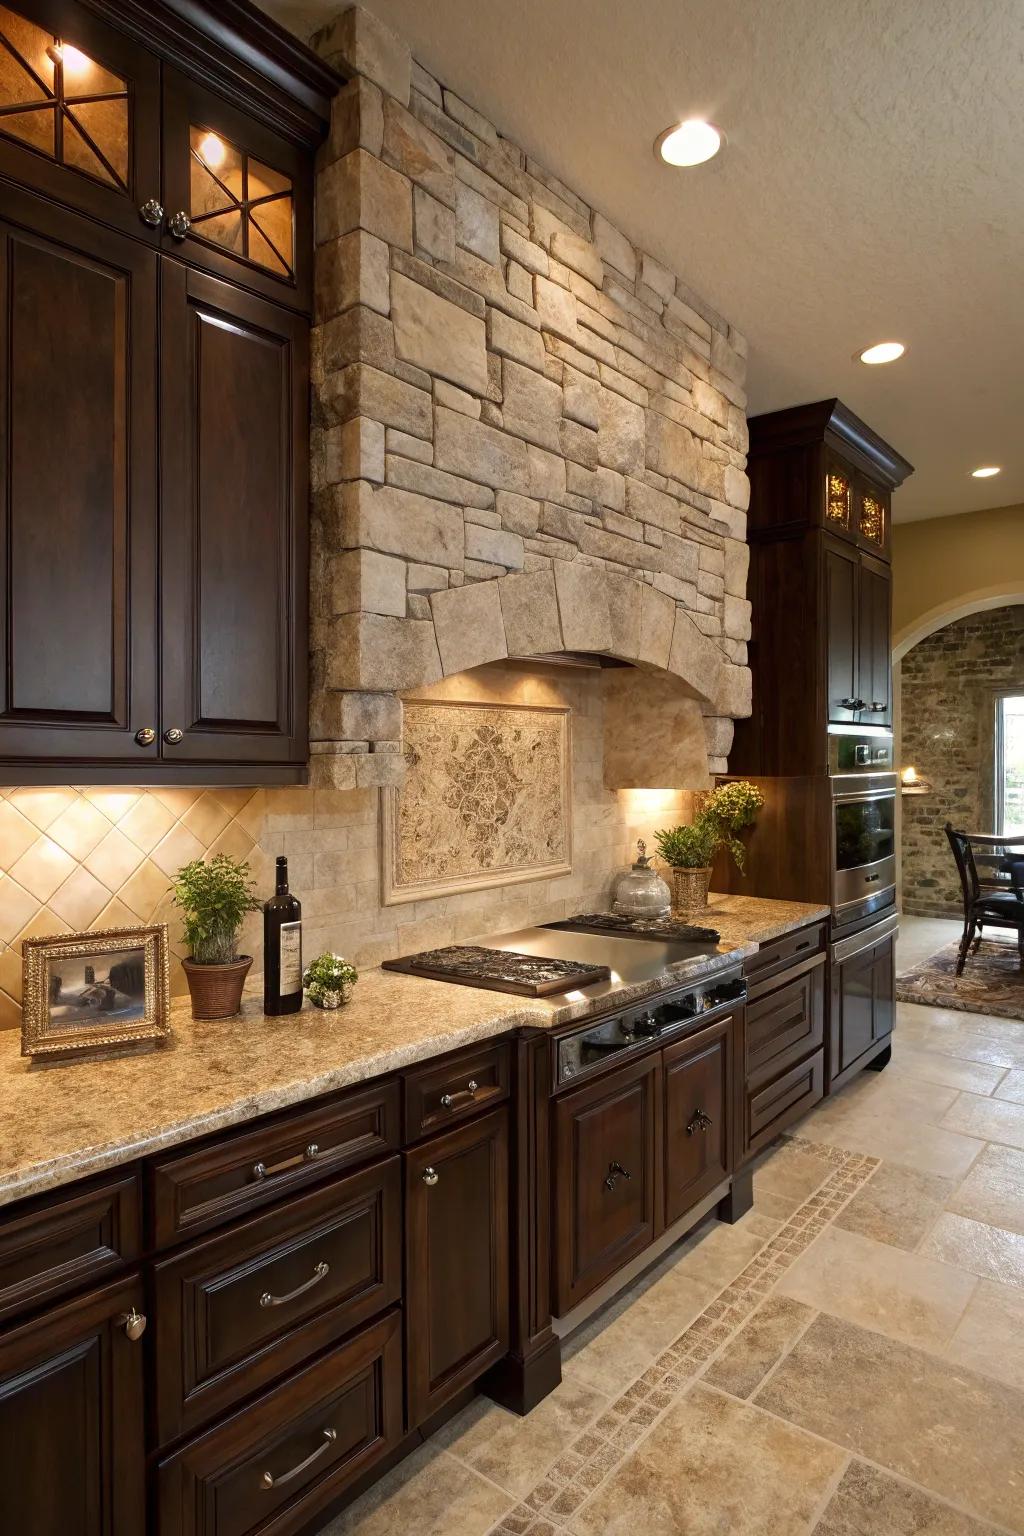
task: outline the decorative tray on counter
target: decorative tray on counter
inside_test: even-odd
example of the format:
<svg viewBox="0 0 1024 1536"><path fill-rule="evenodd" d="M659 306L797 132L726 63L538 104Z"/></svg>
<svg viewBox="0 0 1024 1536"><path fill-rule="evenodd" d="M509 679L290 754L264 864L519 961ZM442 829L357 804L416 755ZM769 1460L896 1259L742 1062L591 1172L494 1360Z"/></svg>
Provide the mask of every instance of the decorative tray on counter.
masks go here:
<svg viewBox="0 0 1024 1536"><path fill-rule="evenodd" d="M453 945L383 962L382 968L422 977L531 997L540 997L581 987L610 978L610 967L470 945Z"/></svg>
<svg viewBox="0 0 1024 1536"><path fill-rule="evenodd" d="M712 928L689 924L669 914L659 917L640 916L631 917L610 913L580 914L572 918L550 923L544 926L557 930L600 934L605 933L638 938L675 939L706 943L720 943L720 933Z"/></svg>

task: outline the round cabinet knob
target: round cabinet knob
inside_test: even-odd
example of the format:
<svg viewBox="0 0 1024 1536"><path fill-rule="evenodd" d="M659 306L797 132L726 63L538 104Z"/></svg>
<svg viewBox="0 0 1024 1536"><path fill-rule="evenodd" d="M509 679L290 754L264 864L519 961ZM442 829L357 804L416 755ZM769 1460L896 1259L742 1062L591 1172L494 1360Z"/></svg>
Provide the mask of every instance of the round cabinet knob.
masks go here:
<svg viewBox="0 0 1024 1536"><path fill-rule="evenodd" d="M424 1183L429 1187L433 1187L437 1185L439 1181L439 1176L436 1170L432 1167L426 1167L421 1176Z"/></svg>
<svg viewBox="0 0 1024 1536"><path fill-rule="evenodd" d="M129 1312L121 1316L118 1320L130 1342L136 1342L141 1338L147 1328L147 1319L145 1315L138 1312L134 1305Z"/></svg>
<svg viewBox="0 0 1024 1536"><path fill-rule="evenodd" d="M139 207L139 214L142 222L151 227L157 227L162 223L164 216L164 208L156 198L150 198Z"/></svg>
<svg viewBox="0 0 1024 1536"><path fill-rule="evenodd" d="M144 727L136 731L134 739L138 745L145 747L151 745L156 739L156 732L154 728L150 727Z"/></svg>
<svg viewBox="0 0 1024 1536"><path fill-rule="evenodd" d="M165 729L164 736L164 741L168 744L175 745L179 743L183 740L184 733L182 729L175 727Z"/></svg>
<svg viewBox="0 0 1024 1536"><path fill-rule="evenodd" d="M188 214L183 210L179 210L170 216L167 223L168 230L175 239L183 240L188 234L191 227L191 220Z"/></svg>

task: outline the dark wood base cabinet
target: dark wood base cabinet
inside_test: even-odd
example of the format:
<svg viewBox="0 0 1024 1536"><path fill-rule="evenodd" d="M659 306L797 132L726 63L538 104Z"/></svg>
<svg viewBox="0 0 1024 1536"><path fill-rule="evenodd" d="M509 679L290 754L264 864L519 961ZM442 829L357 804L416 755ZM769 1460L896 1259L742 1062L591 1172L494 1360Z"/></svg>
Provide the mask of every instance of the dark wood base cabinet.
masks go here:
<svg viewBox="0 0 1024 1536"><path fill-rule="evenodd" d="M895 933L891 932L876 941L859 943L856 936L833 947L830 974L831 1005L830 1012L829 1090L833 1091L889 1050L895 1022ZM880 1065L887 1064L888 1055Z"/></svg>
<svg viewBox="0 0 1024 1536"><path fill-rule="evenodd" d="M825 928L819 922L762 949L747 962L748 989L744 1034L744 1087L739 1156L746 1159L764 1148L822 1098L824 1087L826 973Z"/></svg>

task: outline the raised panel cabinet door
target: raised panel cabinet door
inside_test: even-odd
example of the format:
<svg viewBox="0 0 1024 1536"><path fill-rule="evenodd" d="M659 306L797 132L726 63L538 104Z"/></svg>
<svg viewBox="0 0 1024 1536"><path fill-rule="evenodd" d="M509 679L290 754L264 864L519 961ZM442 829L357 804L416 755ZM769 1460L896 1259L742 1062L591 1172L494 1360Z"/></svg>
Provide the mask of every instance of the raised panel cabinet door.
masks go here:
<svg viewBox="0 0 1024 1536"><path fill-rule="evenodd" d="M891 596L891 575L889 567L880 561L862 554L858 578L858 690L866 706L860 717L863 722L890 726L892 719Z"/></svg>
<svg viewBox="0 0 1024 1536"><path fill-rule="evenodd" d="M895 1023L895 936L889 936L876 945L874 953L872 986L873 1004L872 1031L873 1039L877 1041L892 1033Z"/></svg>
<svg viewBox="0 0 1024 1536"><path fill-rule="evenodd" d="M162 753L165 762L305 765L307 753L306 680L307 632L308 327L305 320L225 283L165 258L161 278Z"/></svg>
<svg viewBox="0 0 1024 1536"><path fill-rule="evenodd" d="M555 1314L564 1315L653 1241L660 1224L660 1105L661 1073L660 1056L656 1053L557 1100L554 1111L554 1226Z"/></svg>
<svg viewBox="0 0 1024 1536"><path fill-rule="evenodd" d="M292 307L308 312L311 303L313 240L312 215L312 157L229 105L219 96L167 67L164 72L162 135L164 197L167 216L164 227L164 247L186 261Z"/></svg>
<svg viewBox="0 0 1024 1536"><path fill-rule="evenodd" d="M20 760L64 760L87 779L88 763L119 758L142 768L156 757L156 254L77 215L8 187L0 227L0 661L0 761L8 760L7 783Z"/></svg>
<svg viewBox="0 0 1024 1536"><path fill-rule="evenodd" d="M404 1153L406 1189L406 1274L405 1303L409 1428L415 1427L506 1353L509 1339L509 1238L508 1113L503 1108Z"/></svg>
<svg viewBox="0 0 1024 1536"><path fill-rule="evenodd" d="M0 174L155 245L159 243L162 222L159 143L160 60L74 0L15 0L14 5L0 5Z"/></svg>
<svg viewBox="0 0 1024 1536"><path fill-rule="evenodd" d="M734 1018L728 1016L694 1037L667 1048L663 1054L664 1105L664 1178L665 1226L670 1226L726 1180L733 1167Z"/></svg>
<svg viewBox="0 0 1024 1536"><path fill-rule="evenodd" d="M830 540L825 543L823 552L826 619L825 635L828 721L833 722L849 722L858 718L857 613L858 556L855 548Z"/></svg>
<svg viewBox="0 0 1024 1536"><path fill-rule="evenodd" d="M0 1336L0 1527L16 1536L138 1536L144 1529L143 1344L127 1337L127 1318L143 1314L142 1285L137 1276L89 1293Z"/></svg>

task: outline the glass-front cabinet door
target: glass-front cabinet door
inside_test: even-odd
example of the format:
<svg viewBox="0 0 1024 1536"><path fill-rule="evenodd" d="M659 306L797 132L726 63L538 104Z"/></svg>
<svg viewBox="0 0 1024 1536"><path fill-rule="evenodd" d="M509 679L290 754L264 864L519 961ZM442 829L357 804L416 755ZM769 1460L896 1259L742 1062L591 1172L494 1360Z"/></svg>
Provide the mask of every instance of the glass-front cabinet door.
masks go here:
<svg viewBox="0 0 1024 1536"><path fill-rule="evenodd" d="M62 202L156 242L160 237L159 66L156 58L70 0L18 0L16 7L0 3L0 173Z"/></svg>
<svg viewBox="0 0 1024 1536"><path fill-rule="evenodd" d="M294 146L232 108L215 95L167 69L164 88L164 140L165 248L206 269L283 303L304 308L308 304L311 281L311 192L308 167Z"/></svg>

